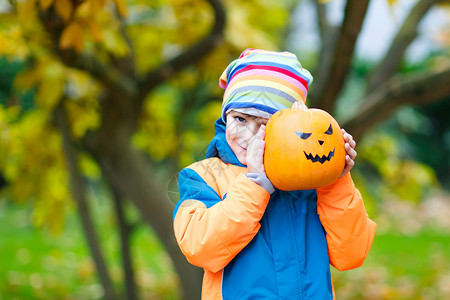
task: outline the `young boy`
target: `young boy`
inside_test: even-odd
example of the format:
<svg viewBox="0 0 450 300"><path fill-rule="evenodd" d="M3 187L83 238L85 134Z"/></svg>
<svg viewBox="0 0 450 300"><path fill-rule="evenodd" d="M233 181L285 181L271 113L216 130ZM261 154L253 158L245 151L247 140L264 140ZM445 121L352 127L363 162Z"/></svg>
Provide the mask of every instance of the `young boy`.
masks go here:
<svg viewBox="0 0 450 300"><path fill-rule="evenodd" d="M221 117L215 123L216 134L209 146L205 160L192 164L179 173L179 185L180 199L174 211L174 230L179 246L189 262L204 269L202 299L333 299L334 295L330 273L330 264L343 271L361 266L371 246L377 225L368 218L360 193L355 187L348 171L353 167L355 155L355 140L343 130L346 153L346 166L340 178L328 187L318 189L287 192L275 189L265 174L263 161L265 125L272 114L278 110L290 107L297 101L305 101L312 77L308 71L302 68L295 55L290 53L248 49L230 64L220 78L220 84L225 90Z"/></svg>

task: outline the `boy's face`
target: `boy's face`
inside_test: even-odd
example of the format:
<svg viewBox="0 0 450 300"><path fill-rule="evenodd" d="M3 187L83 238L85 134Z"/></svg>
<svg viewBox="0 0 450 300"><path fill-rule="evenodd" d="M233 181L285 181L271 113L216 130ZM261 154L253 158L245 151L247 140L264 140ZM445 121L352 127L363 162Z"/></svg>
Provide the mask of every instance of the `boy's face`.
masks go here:
<svg viewBox="0 0 450 300"><path fill-rule="evenodd" d="M253 137L258 131L261 125L266 125L269 120L265 118L257 117L234 111L230 111L226 117L227 122L226 125L226 138L227 142L239 160L242 164L247 165L246 157L247 155L247 149L250 141Z"/></svg>

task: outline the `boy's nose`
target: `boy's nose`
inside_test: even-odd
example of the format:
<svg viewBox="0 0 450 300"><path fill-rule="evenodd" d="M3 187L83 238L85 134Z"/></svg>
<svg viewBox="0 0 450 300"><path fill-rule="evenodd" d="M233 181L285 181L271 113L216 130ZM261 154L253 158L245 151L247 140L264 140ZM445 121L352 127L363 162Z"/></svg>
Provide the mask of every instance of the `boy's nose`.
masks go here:
<svg viewBox="0 0 450 300"><path fill-rule="evenodd" d="M325 142L323 140L318 140L319 144L321 145Z"/></svg>

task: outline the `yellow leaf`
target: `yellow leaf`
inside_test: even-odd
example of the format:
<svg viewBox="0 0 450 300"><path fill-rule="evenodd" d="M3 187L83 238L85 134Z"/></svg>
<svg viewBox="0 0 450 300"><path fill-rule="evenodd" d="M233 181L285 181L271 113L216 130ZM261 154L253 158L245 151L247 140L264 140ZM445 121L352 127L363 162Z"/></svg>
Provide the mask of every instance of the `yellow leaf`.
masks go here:
<svg viewBox="0 0 450 300"><path fill-rule="evenodd" d="M105 0L90 0L92 12L94 14L100 11L101 10L103 10L105 4Z"/></svg>
<svg viewBox="0 0 450 300"><path fill-rule="evenodd" d="M128 52L129 50L128 46L125 41L122 37L118 32L114 30L109 28L104 30L104 41L106 49L110 52L117 56L121 57L125 56Z"/></svg>
<svg viewBox="0 0 450 300"><path fill-rule="evenodd" d="M268 34L256 29L247 23L248 13L237 7L235 8L230 8L230 24L234 24L234 26L228 26L226 29L226 34L227 38L232 45L239 49L252 48L257 48L271 50L276 50L276 46L270 39Z"/></svg>
<svg viewBox="0 0 450 300"><path fill-rule="evenodd" d="M51 4L53 4L54 0L40 0L40 6L41 10L45 10L50 7Z"/></svg>
<svg viewBox="0 0 450 300"><path fill-rule="evenodd" d="M50 79L46 80L43 80L40 86L36 97L36 101L41 105L48 107L52 107L58 103L63 93L64 89L64 84L63 80L57 79Z"/></svg>
<svg viewBox="0 0 450 300"><path fill-rule="evenodd" d="M59 44L60 48L65 49L72 47L74 47L79 54L82 50L83 46L83 29L81 25L77 22L73 22L66 27L61 35L60 42Z"/></svg>
<svg viewBox="0 0 450 300"><path fill-rule="evenodd" d="M0 56L4 56L13 58L13 60L18 59L21 61L24 61L29 53L29 42L24 40L23 32L26 26L21 26L17 24L17 20L12 21L7 19L6 20L2 18L2 24L6 24L7 28L6 30L1 30L0 35Z"/></svg>
<svg viewBox="0 0 450 300"><path fill-rule="evenodd" d="M100 122L100 118L96 106L97 102L95 100L87 99L79 99L75 101L66 101L66 107L68 111L68 116L71 124L72 130L73 135L77 138L81 138L86 132L88 130L99 127ZM86 86L82 88L87 88Z"/></svg>
<svg viewBox="0 0 450 300"><path fill-rule="evenodd" d="M92 12L91 6L92 8L92 5L90 1L84 1L77 6L76 11L74 18L81 19L85 20L86 19L90 18L92 15L91 10Z"/></svg>
<svg viewBox="0 0 450 300"><path fill-rule="evenodd" d="M90 30L90 32L95 42L96 41L101 41L103 37L103 30L99 24L95 22L88 20L86 20Z"/></svg>
<svg viewBox="0 0 450 300"><path fill-rule="evenodd" d="M80 157L79 163L79 167L83 174L92 179L99 179L101 175L101 172L99 167L97 163L90 157L85 154L81 154Z"/></svg>
<svg viewBox="0 0 450 300"><path fill-rule="evenodd" d="M58 103L64 90L65 85L64 68L60 64L50 61L46 61L41 63L38 69L36 76L39 76L40 83L38 89L36 97L36 102L44 107L48 108L48 107L52 108L56 103Z"/></svg>
<svg viewBox="0 0 450 300"><path fill-rule="evenodd" d="M72 0L56 0L55 5L55 9L57 13L64 21L68 21L72 15L73 11L73 5L71 1Z"/></svg>
<svg viewBox="0 0 450 300"><path fill-rule="evenodd" d="M83 1L77 5L76 12L76 17L79 18L86 20L87 19L96 19L98 14L100 14L104 12L104 8L105 2L104 0L86 0L84 1Z"/></svg>
<svg viewBox="0 0 450 300"><path fill-rule="evenodd" d="M35 6L36 0L27 0L24 4L20 6L19 11L19 19L23 22L24 22L30 19L34 16L35 12Z"/></svg>
<svg viewBox="0 0 450 300"><path fill-rule="evenodd" d="M128 12L127 11L127 7L124 1L125 0L112 0L115 2L117 9L118 13L123 17L126 17Z"/></svg>

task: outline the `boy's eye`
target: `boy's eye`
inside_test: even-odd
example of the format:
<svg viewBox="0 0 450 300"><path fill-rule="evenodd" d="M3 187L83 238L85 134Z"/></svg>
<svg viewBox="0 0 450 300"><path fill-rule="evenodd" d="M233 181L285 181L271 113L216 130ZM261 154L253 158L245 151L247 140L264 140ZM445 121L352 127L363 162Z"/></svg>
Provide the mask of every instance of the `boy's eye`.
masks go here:
<svg viewBox="0 0 450 300"><path fill-rule="evenodd" d="M243 123L246 121L245 118L239 117L241 116L236 116L235 118L238 122Z"/></svg>

